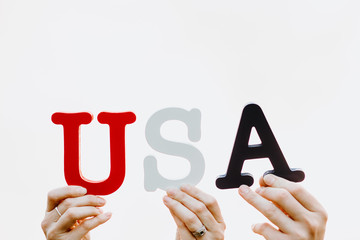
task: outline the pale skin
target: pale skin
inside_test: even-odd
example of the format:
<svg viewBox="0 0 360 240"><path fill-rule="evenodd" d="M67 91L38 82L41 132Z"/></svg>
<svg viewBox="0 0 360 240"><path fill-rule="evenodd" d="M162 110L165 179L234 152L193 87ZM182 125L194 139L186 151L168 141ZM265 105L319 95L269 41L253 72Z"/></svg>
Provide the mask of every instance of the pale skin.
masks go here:
<svg viewBox="0 0 360 240"><path fill-rule="evenodd" d="M90 240L90 234L88 232L109 220L111 216L111 213L103 213L100 207L105 206L105 200L100 197L92 195L86 195L86 189L78 186L68 186L53 190L48 193L48 197L46 213L41 225L47 240ZM56 206L61 215L61 217L56 210Z"/></svg>
<svg viewBox="0 0 360 240"><path fill-rule="evenodd" d="M162 200L172 215L177 226L176 240L193 240L197 239L206 240L224 240L224 233L226 226L224 221L218 204L215 198L205 193L193 186L187 184L180 187L180 189L172 188L167 190L167 195ZM204 225L207 231L202 237L194 237L192 233L199 229Z"/></svg>
<svg viewBox="0 0 360 240"><path fill-rule="evenodd" d="M273 223L276 227L267 223L257 223L252 226L253 231L268 240L324 240L327 213L320 203L300 185L273 175L268 175L260 179L260 188L255 191L244 185L239 188L239 193L249 204L253 206ZM48 204L45 216L41 225L48 240L90 240L89 231L106 222L111 217L111 213L102 213L100 207L104 206L105 202L101 197L86 195L86 189L74 186L69 186L51 191L48 195ZM168 189L167 194L163 200L172 215L177 226L176 240L223 240L226 227L217 201L213 197L190 185L184 185L179 189ZM195 237L191 234L205 225L207 231L202 237ZM61 216L56 212L55 207L60 211Z"/></svg>
<svg viewBox="0 0 360 240"><path fill-rule="evenodd" d="M286 180L282 178L272 175L267 175L260 179L260 187L255 192L245 185L240 186L239 193L249 204L253 206L273 223L276 227L273 226L268 223L257 223L252 226L252 230L256 233L261 235L268 240L324 240L325 229L328 216L325 210L317 200L300 185Z"/></svg>

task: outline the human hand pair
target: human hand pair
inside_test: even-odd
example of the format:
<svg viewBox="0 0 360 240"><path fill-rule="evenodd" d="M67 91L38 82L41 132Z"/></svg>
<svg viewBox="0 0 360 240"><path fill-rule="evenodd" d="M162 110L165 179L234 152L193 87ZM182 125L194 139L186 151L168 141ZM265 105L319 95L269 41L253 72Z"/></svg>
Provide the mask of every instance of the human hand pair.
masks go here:
<svg viewBox="0 0 360 240"><path fill-rule="evenodd" d="M41 225L47 239L48 240L89 240L90 238L89 231L109 220L111 216L111 213L103 213L100 207L105 206L105 200L100 197L92 195L86 195L86 189L78 186L69 186L53 190L48 193L48 199L46 213Z"/></svg>
<svg viewBox="0 0 360 240"><path fill-rule="evenodd" d="M193 240L197 239L206 240L224 240L224 233L226 226L224 221L218 204L215 198L201 191L195 187L190 185L183 185L180 189L172 188L167 190L167 195L163 199L164 203L172 215L177 226L176 240Z"/></svg>
<svg viewBox="0 0 360 240"><path fill-rule="evenodd" d="M260 179L260 187L255 192L245 185L240 186L239 193L247 202L253 206L279 228L277 229L268 223L259 223L252 226L254 232L261 235L268 240L324 240L325 228L328 216L325 210L317 200L300 185L281 178L274 175L268 175Z"/></svg>

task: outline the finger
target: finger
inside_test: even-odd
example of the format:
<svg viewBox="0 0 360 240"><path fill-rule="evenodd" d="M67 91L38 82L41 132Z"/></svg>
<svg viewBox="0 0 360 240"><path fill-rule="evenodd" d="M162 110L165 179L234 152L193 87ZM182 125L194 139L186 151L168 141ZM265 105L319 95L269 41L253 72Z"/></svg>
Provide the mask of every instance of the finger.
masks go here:
<svg viewBox="0 0 360 240"><path fill-rule="evenodd" d="M184 223L170 210L170 212L177 226L177 230L176 237L177 240L192 240L196 239L188 229Z"/></svg>
<svg viewBox="0 0 360 240"><path fill-rule="evenodd" d="M265 182L264 181L264 176L261 176L259 180L259 185L262 187L266 187L267 186Z"/></svg>
<svg viewBox="0 0 360 240"><path fill-rule="evenodd" d="M57 207L61 215L66 212L68 208L74 207L89 206L100 207L105 205L106 201L102 198L97 196L91 195L87 195L83 196L74 198L67 198L60 203ZM59 218L59 213L54 208L49 214L49 218L54 222L58 220Z"/></svg>
<svg viewBox="0 0 360 240"><path fill-rule="evenodd" d="M55 189L49 192L48 195L47 207L46 211L49 212L53 210L61 201L67 198L75 197L79 197L85 195L87 191L85 188L78 186L68 186L56 189Z"/></svg>
<svg viewBox="0 0 360 240"><path fill-rule="evenodd" d="M72 207L91 206L99 207L104 206L106 202L104 198L98 196L90 195L87 195L83 196L75 198L68 198L62 201L58 206L58 210L62 213L66 212L66 210Z"/></svg>
<svg viewBox="0 0 360 240"><path fill-rule="evenodd" d="M309 211L304 208L286 189L280 188L265 187L261 187L256 190L256 194L257 193L268 200L272 202L277 206L283 210L293 219L296 220L301 220L305 217L304 216L308 215Z"/></svg>
<svg viewBox="0 0 360 240"><path fill-rule="evenodd" d="M200 201L205 204L207 208L211 213L213 215L217 222L222 223L224 222L219 205L215 198L203 192L199 189L191 185L187 184L186 184L182 186L181 185L180 189L194 198L198 199Z"/></svg>
<svg viewBox="0 0 360 240"><path fill-rule="evenodd" d="M215 219L211 213L207 208L204 203L194 198L183 192L178 189L174 188L175 189L168 189L167 193L169 197L179 202L192 212L196 214L196 215L205 226L210 230L215 230L218 224L218 223Z"/></svg>
<svg viewBox="0 0 360 240"><path fill-rule="evenodd" d="M283 188L290 192L294 198L298 200L304 207L310 211L315 212L325 212L325 211L321 204L308 192L300 185L274 175L270 174L265 176L263 180L266 185L269 186L277 188Z"/></svg>
<svg viewBox="0 0 360 240"><path fill-rule="evenodd" d="M70 239L74 239L79 240L81 239L91 230L106 222L111 218L112 214L109 212L98 215L98 216L95 217L84 221L77 227L71 232L71 235Z"/></svg>
<svg viewBox="0 0 360 240"><path fill-rule="evenodd" d="M281 231L286 232L290 232L291 230L295 225L293 221L288 217L277 207L271 202L267 200L258 194L252 191L249 187L245 185L241 185L239 189L239 193L249 204L253 206L272 222L277 226L279 227Z"/></svg>
<svg viewBox="0 0 360 240"><path fill-rule="evenodd" d="M102 213L101 210L95 207L89 206L86 206L82 207L76 207L70 208L61 216L56 225L56 226L59 230L60 231L66 231L72 227L77 221L82 220L89 217L94 217Z"/></svg>
<svg viewBox="0 0 360 240"><path fill-rule="evenodd" d="M202 223L196 215L191 211L184 206L179 202L167 196L166 195L163 199L164 203L169 209L172 214L177 217L180 221L184 223L186 227L191 233L200 229L203 225Z"/></svg>
<svg viewBox="0 0 360 240"><path fill-rule="evenodd" d="M266 240L285 239L285 235L276 229L268 223L257 223L259 224L254 224L252 227L253 232L263 236Z"/></svg>

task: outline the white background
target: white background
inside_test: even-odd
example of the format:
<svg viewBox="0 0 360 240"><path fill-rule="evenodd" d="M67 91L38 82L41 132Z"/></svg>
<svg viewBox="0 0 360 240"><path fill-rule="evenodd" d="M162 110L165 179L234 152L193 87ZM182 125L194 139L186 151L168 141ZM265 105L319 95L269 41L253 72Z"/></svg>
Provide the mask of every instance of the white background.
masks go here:
<svg viewBox="0 0 360 240"><path fill-rule="evenodd" d="M126 127L126 176L122 187L107 198L106 210L114 213L110 221L92 232L93 239L153 239L166 240L174 238L175 225L162 201L163 191L145 192L143 181L143 160L149 153L160 159L160 171L166 176L174 178L185 176L189 168L185 160L157 153L148 146L144 134L146 122L153 113L166 107L199 108L202 114L202 136L200 141L192 144L203 153L206 163L205 175L198 186L218 199L228 227L226 233L226 239L263 239L251 232L250 225L267 220L239 197L236 190L218 190L214 184L217 176L226 172L242 109L249 102L256 102L262 107L290 167L301 167L307 175L302 185L317 197L329 213L326 239L353 239L358 237L359 189L357 182L359 174L360 116L358 88L360 53L360 4L355 0L270 1L156 0L60 0L0 0L0 204L1 208L0 231L1 239L44 239L40 226L44 214L47 191L66 185L63 174L63 143L62 126L54 125L50 120L52 113L59 111L90 111L96 116L100 111L133 111L137 116L137 122ZM82 162L85 176L92 179L106 178L109 169L108 128L95 122L82 128ZM251 172L257 180L271 166L267 160L245 162L245 171ZM166 128L170 138L189 143L184 125L174 123Z"/></svg>

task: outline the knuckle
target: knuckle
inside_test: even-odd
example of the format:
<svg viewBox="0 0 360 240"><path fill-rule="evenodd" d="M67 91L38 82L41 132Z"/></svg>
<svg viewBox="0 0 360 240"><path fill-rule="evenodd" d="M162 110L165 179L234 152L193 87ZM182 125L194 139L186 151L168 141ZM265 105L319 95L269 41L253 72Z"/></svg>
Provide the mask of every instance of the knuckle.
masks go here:
<svg viewBox="0 0 360 240"><path fill-rule="evenodd" d="M304 217L304 222L307 227L311 228L314 224L313 221L314 223L313 216L308 216L308 215Z"/></svg>
<svg viewBox="0 0 360 240"><path fill-rule="evenodd" d="M221 224L222 229L225 230L226 230L226 226L227 227L225 223L223 221Z"/></svg>
<svg viewBox="0 0 360 240"><path fill-rule="evenodd" d="M294 184L292 187L291 192L292 193L295 195L299 195L303 193L304 191L303 187L302 186L298 184Z"/></svg>
<svg viewBox="0 0 360 240"><path fill-rule="evenodd" d="M278 196L277 194L277 199L280 201L284 201L288 199L289 195L288 191L287 191L283 189L279 189Z"/></svg>
<svg viewBox="0 0 360 240"><path fill-rule="evenodd" d="M308 216L303 220L305 220L305 224L308 230L308 235L312 237L316 236L324 231L325 223L322 218L322 216L319 216L316 215L312 216Z"/></svg>
<svg viewBox="0 0 360 240"><path fill-rule="evenodd" d="M195 225L197 223L198 219L195 215L191 215L193 216L189 216L187 219L188 224L193 225Z"/></svg>
<svg viewBox="0 0 360 240"><path fill-rule="evenodd" d="M84 230L88 232L89 231L93 228L91 228L91 223L89 221L85 221L81 224L81 228L85 229Z"/></svg>
<svg viewBox="0 0 360 240"><path fill-rule="evenodd" d="M317 217L312 216L308 216L304 218L305 222L305 223L309 228L310 229L314 229L318 228L319 223L318 222L316 218Z"/></svg>
<svg viewBox="0 0 360 240"><path fill-rule="evenodd" d="M67 198L66 199L62 201L61 205L63 205L66 209L72 206L72 202L71 199Z"/></svg>
<svg viewBox="0 0 360 240"><path fill-rule="evenodd" d="M41 227L44 232L45 233L48 227L48 221L44 219L41 223Z"/></svg>
<svg viewBox="0 0 360 240"><path fill-rule="evenodd" d="M315 220L313 221L309 224L310 228L312 231L313 232L319 232L317 231L321 228L322 224L318 221Z"/></svg>
<svg viewBox="0 0 360 240"><path fill-rule="evenodd" d="M75 219L76 217L76 212L75 208L72 207L68 209L65 213L68 218Z"/></svg>
<svg viewBox="0 0 360 240"><path fill-rule="evenodd" d="M48 201L56 200L55 199L55 195L56 197L54 190L50 191L49 191L47 195Z"/></svg>
<svg viewBox="0 0 360 240"><path fill-rule="evenodd" d="M295 235L295 239L302 240L304 240L313 239L309 237L307 233L303 231L295 230L294 235Z"/></svg>
<svg viewBox="0 0 360 240"><path fill-rule="evenodd" d="M319 212L319 214L323 222L324 221L326 223L328 219L328 214L326 210L323 210Z"/></svg>
<svg viewBox="0 0 360 240"><path fill-rule="evenodd" d="M194 211L197 213L201 213L205 212L207 208L206 207L204 204L197 204L199 205L195 206Z"/></svg>
<svg viewBox="0 0 360 240"><path fill-rule="evenodd" d="M218 205L217 200L213 197L209 197L208 201L207 201L206 205L210 207L214 207Z"/></svg>
<svg viewBox="0 0 360 240"><path fill-rule="evenodd" d="M269 215L275 215L277 212L277 208L272 204L268 204L264 209L265 212Z"/></svg>

